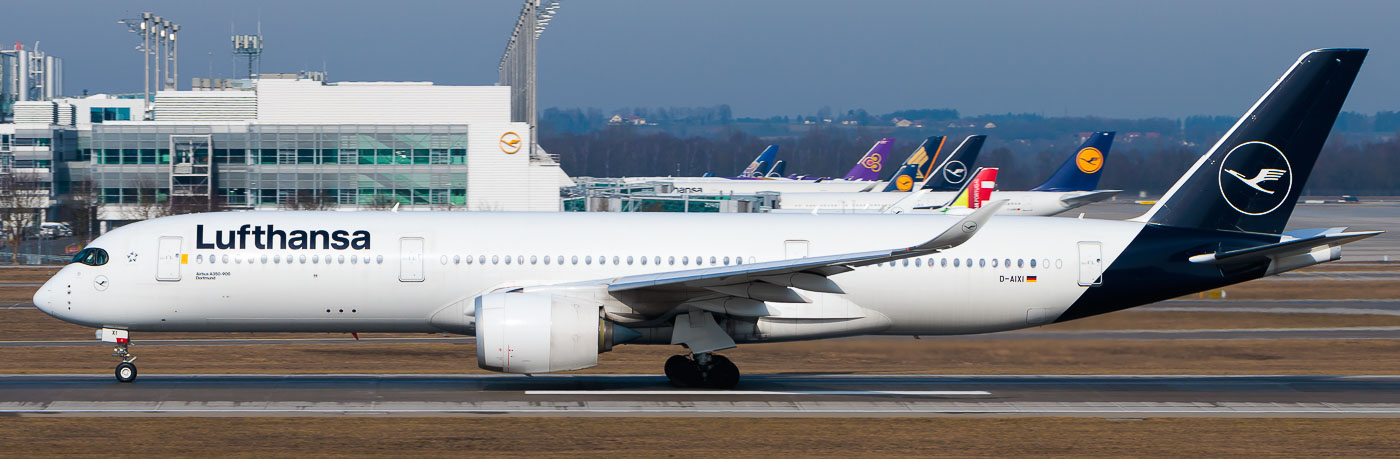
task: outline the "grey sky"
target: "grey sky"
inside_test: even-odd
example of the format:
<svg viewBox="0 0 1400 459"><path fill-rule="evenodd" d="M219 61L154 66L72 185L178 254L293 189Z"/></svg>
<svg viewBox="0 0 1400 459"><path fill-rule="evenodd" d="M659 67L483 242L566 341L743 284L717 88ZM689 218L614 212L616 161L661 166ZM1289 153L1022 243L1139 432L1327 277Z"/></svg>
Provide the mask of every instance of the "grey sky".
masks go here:
<svg viewBox="0 0 1400 459"><path fill-rule="evenodd" d="M808 114L826 105L839 110L863 108L875 113L907 108L952 107L966 114L1014 112L1135 117L1241 113L1304 50L1335 45L1373 48L1345 108L1354 111L1400 110L1400 92L1393 83L1400 71L1399 1L1190 1L1152 2L1006 0L1002 1L660 1L564 0L560 14L540 41L540 105L568 107L690 106L729 103L739 116ZM193 76L230 75L229 23L236 23L240 33L251 33L260 17L267 46L262 68L266 73L327 68L333 80L428 80L443 84L492 84L496 79L496 66L520 4L514 0L452 2L351 0L330 2L245 0L234 2L81 0L7 3L0 19L0 41L42 42L40 48L65 59L68 93L140 91L140 57L132 48L138 40L115 21L149 10L182 23L182 86Z"/></svg>

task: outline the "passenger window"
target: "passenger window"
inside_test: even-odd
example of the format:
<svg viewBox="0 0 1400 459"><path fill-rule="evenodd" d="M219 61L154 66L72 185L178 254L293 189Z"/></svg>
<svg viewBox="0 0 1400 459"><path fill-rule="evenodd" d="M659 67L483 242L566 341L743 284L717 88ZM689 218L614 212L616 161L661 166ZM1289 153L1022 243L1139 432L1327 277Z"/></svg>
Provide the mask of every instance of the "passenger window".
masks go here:
<svg viewBox="0 0 1400 459"><path fill-rule="evenodd" d="M274 255L273 258L273 263L276 264L280 264L281 260L281 259L280 255ZM211 259L212 261L212 256Z"/></svg>
<svg viewBox="0 0 1400 459"><path fill-rule="evenodd" d="M229 256L227 255L223 255L221 261L222 263L227 264L229 261Z"/></svg>
<svg viewBox="0 0 1400 459"><path fill-rule="evenodd" d="M544 256L543 259L544 264L546 265L550 265L551 263L551 257L549 256Z"/></svg>
<svg viewBox="0 0 1400 459"><path fill-rule="evenodd" d="M661 263L661 257L659 256L655 256L653 260L655 265L660 265Z"/></svg>
<svg viewBox="0 0 1400 459"><path fill-rule="evenodd" d="M710 258L709 256L709 264L712 265L712 266L717 264L717 259L715 256L711 256Z"/></svg>
<svg viewBox="0 0 1400 459"><path fill-rule="evenodd" d="M676 259L674 256L670 256L668 259L668 265L674 265L676 261Z"/></svg>
<svg viewBox="0 0 1400 459"><path fill-rule="evenodd" d="M922 265L922 259L915 259L915 267L921 267Z"/></svg>
<svg viewBox="0 0 1400 459"><path fill-rule="evenodd" d="M687 256L683 256L682 259L682 264L685 265L689 265L689 257Z"/></svg>
<svg viewBox="0 0 1400 459"><path fill-rule="evenodd" d="M941 257L940 262L941 267L947 267L948 265L948 259L944 258L942 258Z"/></svg>
<svg viewBox="0 0 1400 459"><path fill-rule="evenodd" d="M267 264L268 260L269 257L267 255L263 254L260 258L260 262L263 264Z"/></svg>
<svg viewBox="0 0 1400 459"><path fill-rule="evenodd" d="M337 263L340 264L344 264L346 260L344 255L343 254L337 256Z"/></svg>
<svg viewBox="0 0 1400 459"><path fill-rule="evenodd" d="M358 262L359 258L353 255L349 257L350 264L354 265L359 263ZM468 258L469 263L470 262L470 258Z"/></svg>
<svg viewBox="0 0 1400 459"><path fill-rule="evenodd" d="M311 258L313 264L319 264L319 256L317 255L312 255Z"/></svg>
<svg viewBox="0 0 1400 459"><path fill-rule="evenodd" d="M196 256L196 263L198 264L202 264L203 262L203 256L204 255L200 254Z"/></svg>
<svg viewBox="0 0 1400 459"><path fill-rule="evenodd" d="M565 260L564 256L561 255L557 257L557 264L562 265L564 264Z"/></svg>
<svg viewBox="0 0 1400 459"><path fill-rule="evenodd" d="M1031 268L1035 268L1036 266L1036 260L1034 259L1030 259L1029 261L1029 265Z"/></svg>
<svg viewBox="0 0 1400 459"><path fill-rule="evenodd" d="M384 260L384 259L383 255L377 255L376 258L376 263L378 264L382 264Z"/></svg>
<svg viewBox="0 0 1400 459"><path fill-rule="evenodd" d="M298 258L298 262L304 265L307 261L307 256L305 255L300 255Z"/></svg>
<svg viewBox="0 0 1400 459"><path fill-rule="evenodd" d="M1063 263L1062 259L1056 259L1055 261L1055 265L1056 269L1061 269L1063 265Z"/></svg>
<svg viewBox="0 0 1400 459"><path fill-rule="evenodd" d="M1017 268L1023 268L1024 266L1024 259L1019 259L1018 257L1017 264Z"/></svg>
<svg viewBox="0 0 1400 459"><path fill-rule="evenodd" d="M992 258L992 267L996 268L997 266L998 268L998 260L994 258L993 260Z"/></svg>
<svg viewBox="0 0 1400 459"><path fill-rule="evenodd" d="M743 260L742 257L736 257L735 260L735 264L737 265L741 265L743 264Z"/></svg>
<svg viewBox="0 0 1400 459"><path fill-rule="evenodd" d="M453 260L453 264L459 264L461 263L461 259L460 255L454 255L452 259Z"/></svg>
<svg viewBox="0 0 1400 459"><path fill-rule="evenodd" d="M585 265L591 265L592 263L593 258L590 254L589 256L585 256Z"/></svg>
<svg viewBox="0 0 1400 459"><path fill-rule="evenodd" d="M634 257L632 256L628 256L626 259L626 261L629 266L633 264L634 260Z"/></svg>
<svg viewBox="0 0 1400 459"><path fill-rule="evenodd" d="M530 263L531 265L535 265L537 262L537 256L535 255L531 255L530 259Z"/></svg>
<svg viewBox="0 0 1400 459"><path fill-rule="evenodd" d="M504 259L505 264L508 265L512 264L512 257L510 256L505 256Z"/></svg>
<svg viewBox="0 0 1400 459"><path fill-rule="evenodd" d="M578 264L579 260L578 256L576 255L575 255L571 257L571 264L576 265Z"/></svg>
<svg viewBox="0 0 1400 459"><path fill-rule="evenodd" d="M607 257L605 256L598 256L598 261L600 265L606 265L607 263Z"/></svg>
<svg viewBox="0 0 1400 459"><path fill-rule="evenodd" d="M910 264L910 262L908 258L904 259L902 264L904 267L908 267Z"/></svg>
<svg viewBox="0 0 1400 459"><path fill-rule="evenodd" d="M979 259L979 267L983 267L982 268L986 267L986 260L984 259Z"/></svg>
<svg viewBox="0 0 1400 459"><path fill-rule="evenodd" d="M477 260L478 264L485 265L486 263L486 257L485 255L481 255L477 257Z"/></svg>
<svg viewBox="0 0 1400 459"><path fill-rule="evenodd" d="M648 263L648 257L646 256L640 256L639 259L641 265L647 265Z"/></svg>
<svg viewBox="0 0 1400 459"><path fill-rule="evenodd" d="M494 266L495 265L499 263L499 256L497 255L493 255L491 258L491 262Z"/></svg>
<svg viewBox="0 0 1400 459"><path fill-rule="evenodd" d="M955 259L957 258L953 259L953 267L960 267L960 260L962 259Z"/></svg>
<svg viewBox="0 0 1400 459"><path fill-rule="evenodd" d="M731 263L730 257L727 256L723 258L723 264L727 266Z"/></svg>

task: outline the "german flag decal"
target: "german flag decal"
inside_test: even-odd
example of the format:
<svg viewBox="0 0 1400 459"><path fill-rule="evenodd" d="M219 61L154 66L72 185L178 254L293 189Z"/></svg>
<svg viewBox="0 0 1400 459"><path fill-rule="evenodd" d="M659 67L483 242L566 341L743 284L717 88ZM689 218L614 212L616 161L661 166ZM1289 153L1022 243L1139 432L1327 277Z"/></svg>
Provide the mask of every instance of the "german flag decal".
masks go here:
<svg viewBox="0 0 1400 459"><path fill-rule="evenodd" d="M1026 282L1028 282L1032 283L1037 282L1037 276L1026 276Z"/></svg>

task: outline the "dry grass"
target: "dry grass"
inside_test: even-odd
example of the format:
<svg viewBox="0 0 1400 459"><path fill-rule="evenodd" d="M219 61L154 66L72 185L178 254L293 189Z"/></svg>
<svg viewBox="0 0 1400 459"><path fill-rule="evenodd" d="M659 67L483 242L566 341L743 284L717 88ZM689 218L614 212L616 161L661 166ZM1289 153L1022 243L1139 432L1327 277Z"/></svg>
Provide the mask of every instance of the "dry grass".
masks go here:
<svg viewBox="0 0 1400 459"><path fill-rule="evenodd" d="M1089 340L851 339L790 343L752 344L723 352L750 374L798 373L939 374L1400 374L1400 340L1161 340L1157 341ZM358 342L316 345L298 344L250 346L139 346L132 347L143 374L217 373L436 373L440 374L485 373L476 366L474 345L461 343L397 344ZM48 347L13 349L9 359L0 360L0 373L109 373L117 361L105 346L84 347ZM666 357L683 352L679 346L624 346L600 356L600 365L581 372L597 373L658 374Z"/></svg>
<svg viewBox="0 0 1400 459"><path fill-rule="evenodd" d="M1223 288L1229 299L1269 300L1274 299L1395 299L1400 298L1400 283L1388 281L1323 281L1307 280L1293 281L1261 280L1230 286ZM1197 298L1194 294L1182 298Z"/></svg>
<svg viewBox="0 0 1400 459"><path fill-rule="evenodd" d="M1400 423L1386 419L1150 419L1131 421L1072 418L887 418L879 419L839 418L765 419L743 418L494 418L47 418L12 418L0 420L0 444L22 446L25 457L116 453L123 455L193 456L213 453L220 457L499 456L526 455L612 457L661 456L699 457L746 456L758 457L823 456L1191 456L1195 457L1320 456L1390 456L1400 455Z"/></svg>

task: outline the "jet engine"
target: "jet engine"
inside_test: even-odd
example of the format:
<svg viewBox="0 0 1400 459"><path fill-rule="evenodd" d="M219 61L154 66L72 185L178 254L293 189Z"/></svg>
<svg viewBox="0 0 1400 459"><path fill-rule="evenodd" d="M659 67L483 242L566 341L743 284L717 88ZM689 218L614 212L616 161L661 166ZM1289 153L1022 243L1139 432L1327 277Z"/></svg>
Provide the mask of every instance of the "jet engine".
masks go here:
<svg viewBox="0 0 1400 459"><path fill-rule="evenodd" d="M611 350L613 346L637 338L640 334L602 319L600 311L603 305L597 302L545 293L506 292L483 295L475 299L475 314L478 364L483 369L507 373L528 374L581 369L596 366L598 354Z"/></svg>

